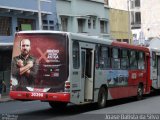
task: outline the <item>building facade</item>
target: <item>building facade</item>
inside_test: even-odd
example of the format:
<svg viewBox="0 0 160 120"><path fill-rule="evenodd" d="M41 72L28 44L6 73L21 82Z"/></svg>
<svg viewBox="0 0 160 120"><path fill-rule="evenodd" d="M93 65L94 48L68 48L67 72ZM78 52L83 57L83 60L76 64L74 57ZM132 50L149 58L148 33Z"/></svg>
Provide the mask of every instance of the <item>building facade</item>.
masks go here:
<svg viewBox="0 0 160 120"><path fill-rule="evenodd" d="M160 11L160 1L158 0L153 0L155 1L149 0L108 0L109 4L114 8L119 9L126 10L130 11L130 23L132 32L133 40L133 44L140 45L144 45L153 38L159 38L160 36L160 28L157 26L160 26L160 15L159 17ZM128 6L128 9L126 8L124 6Z"/></svg>
<svg viewBox="0 0 160 120"><path fill-rule="evenodd" d="M110 19L110 25L111 39L122 42L124 42L132 44L132 35L130 23L130 16L128 6L129 8L129 4L127 0L107 0L108 4L110 8L110 13L109 11L110 15L109 17Z"/></svg>
<svg viewBox="0 0 160 120"><path fill-rule="evenodd" d="M48 29L53 30L57 30L57 20L56 9L55 0L49 0L51 1L45 0L11 0L13 1L7 0L0 0L0 47L0 79L4 80L7 86L7 95L9 91L10 73L11 59L13 42L14 34L16 31L23 30L38 30L40 25L39 24L39 13L41 13L42 22L41 27L46 30Z"/></svg>
<svg viewBox="0 0 160 120"><path fill-rule="evenodd" d="M49 29L53 30L56 29L57 19L56 12L56 8L55 1L53 0L49 1L41 0L28 0L27 2L24 0L15 0L11 2L10 0L0 0L0 25L4 27L0 27L0 43L4 43L13 42L13 37L15 32L19 30L35 30L39 29L39 24L38 26L39 21L38 17L38 13L41 12L42 21L42 25L43 29ZM38 5L38 1L40 1L40 10L38 6Z"/></svg>
<svg viewBox="0 0 160 120"><path fill-rule="evenodd" d="M109 8L104 4L104 0L56 0L57 2L57 12L59 28L62 31L66 31L78 33L81 33L94 36L98 36L109 37L110 32L109 27Z"/></svg>
<svg viewBox="0 0 160 120"><path fill-rule="evenodd" d="M141 8L140 7L141 13L141 29L144 34L144 36L146 40L150 40L150 39L158 37L159 39L160 35L160 26L159 28L160 24L160 1L158 0L140 0Z"/></svg>
<svg viewBox="0 0 160 120"><path fill-rule="evenodd" d="M0 54L0 79L4 80L6 82L7 86L7 91L9 92L10 71L11 61L12 48L13 44L14 34L16 31L31 30L36 30L40 29L47 30L58 30L72 32L85 34L95 36L99 36L108 38L110 37L109 22L109 7L104 4L104 0L26 0L16 0L12 1L8 0L0 0Z"/></svg>
<svg viewBox="0 0 160 120"><path fill-rule="evenodd" d="M128 17L128 11L116 9L110 8L110 27L111 39L116 41L130 43L131 45L132 41L130 40L132 40L132 36L130 29ZM130 32L128 32L129 30Z"/></svg>

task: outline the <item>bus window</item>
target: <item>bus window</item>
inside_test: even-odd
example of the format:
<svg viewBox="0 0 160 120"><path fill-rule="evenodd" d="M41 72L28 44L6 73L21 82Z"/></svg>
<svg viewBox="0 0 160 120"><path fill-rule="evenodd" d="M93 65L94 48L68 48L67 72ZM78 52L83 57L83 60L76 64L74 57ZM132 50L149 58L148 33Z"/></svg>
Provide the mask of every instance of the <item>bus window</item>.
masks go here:
<svg viewBox="0 0 160 120"><path fill-rule="evenodd" d="M106 69L110 67L110 63L109 52L109 48L105 46L101 46L100 49L100 66L102 69Z"/></svg>
<svg viewBox="0 0 160 120"><path fill-rule="evenodd" d="M129 67L129 58L127 53L129 52L126 50L122 50L121 63L121 69L128 69Z"/></svg>
<svg viewBox="0 0 160 120"><path fill-rule="evenodd" d="M152 67L155 68L156 68L156 53L154 52L152 52Z"/></svg>
<svg viewBox="0 0 160 120"><path fill-rule="evenodd" d="M137 69L137 62L136 55L136 51L131 50L130 53L130 68L133 69Z"/></svg>
<svg viewBox="0 0 160 120"><path fill-rule="evenodd" d="M116 69L120 69L120 58L118 57L120 57L119 53L120 53L118 48L113 48L112 51L112 68Z"/></svg>
<svg viewBox="0 0 160 120"><path fill-rule="evenodd" d="M98 67L99 69L99 49L98 45L96 45L95 56L96 60L95 61L96 65L95 63L97 69Z"/></svg>
<svg viewBox="0 0 160 120"><path fill-rule="evenodd" d="M138 69L144 69L145 68L144 61L145 60L144 53L142 52L138 52Z"/></svg>
<svg viewBox="0 0 160 120"><path fill-rule="evenodd" d="M79 60L80 62L79 57L79 43L77 41L73 41L73 67L74 69L78 69L80 65L80 63Z"/></svg>

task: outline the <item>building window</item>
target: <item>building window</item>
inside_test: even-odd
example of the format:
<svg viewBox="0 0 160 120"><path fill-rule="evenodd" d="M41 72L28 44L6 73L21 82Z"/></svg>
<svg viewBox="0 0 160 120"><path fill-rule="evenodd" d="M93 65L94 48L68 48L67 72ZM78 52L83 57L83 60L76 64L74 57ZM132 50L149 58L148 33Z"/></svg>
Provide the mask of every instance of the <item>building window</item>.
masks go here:
<svg viewBox="0 0 160 120"><path fill-rule="evenodd" d="M48 25L48 20L43 20L42 23L43 21L43 25Z"/></svg>
<svg viewBox="0 0 160 120"><path fill-rule="evenodd" d="M43 26L43 30L48 30L48 26Z"/></svg>
<svg viewBox="0 0 160 120"><path fill-rule="evenodd" d="M36 25L35 22L36 24L35 20L31 19L26 19L18 18L18 26L19 30L35 30L36 29Z"/></svg>
<svg viewBox="0 0 160 120"><path fill-rule="evenodd" d="M50 30L54 30L54 26L50 26L49 29Z"/></svg>
<svg viewBox="0 0 160 120"><path fill-rule="evenodd" d="M134 7L134 1L130 1L129 3L131 3L129 5L132 10Z"/></svg>
<svg viewBox="0 0 160 120"><path fill-rule="evenodd" d="M44 20L42 21L43 25L43 30L54 30L54 21L52 20L47 21L49 20Z"/></svg>
<svg viewBox="0 0 160 120"><path fill-rule="evenodd" d="M140 0L135 0L135 7L140 7Z"/></svg>
<svg viewBox="0 0 160 120"><path fill-rule="evenodd" d="M62 31L67 31L68 29L68 18L66 17L61 17L61 19Z"/></svg>
<svg viewBox="0 0 160 120"><path fill-rule="evenodd" d="M134 22L134 13L135 12L131 11L131 23L133 26Z"/></svg>
<svg viewBox="0 0 160 120"><path fill-rule="evenodd" d="M96 19L93 19L93 29L96 29Z"/></svg>
<svg viewBox="0 0 160 120"><path fill-rule="evenodd" d="M54 25L54 21L53 20L49 20L49 24L52 25Z"/></svg>
<svg viewBox="0 0 160 120"><path fill-rule="evenodd" d="M12 27L12 21L11 17L6 17L0 16L0 35L3 36L10 36L11 34L11 29L12 31L11 25Z"/></svg>
<svg viewBox="0 0 160 120"><path fill-rule="evenodd" d="M139 23L140 25L141 21L141 13L140 12L136 12L135 15L135 19L136 23Z"/></svg>
<svg viewBox="0 0 160 120"><path fill-rule="evenodd" d="M117 42L121 42L121 39L116 39Z"/></svg>
<svg viewBox="0 0 160 120"><path fill-rule="evenodd" d="M88 28L91 29L91 19L88 19Z"/></svg>
<svg viewBox="0 0 160 120"><path fill-rule="evenodd" d="M100 27L101 33L108 33L107 29L108 23L107 21L102 21L101 19L100 23Z"/></svg>
<svg viewBox="0 0 160 120"><path fill-rule="evenodd" d="M104 0L105 5L109 5L109 0Z"/></svg>
<svg viewBox="0 0 160 120"><path fill-rule="evenodd" d="M73 41L73 54L72 52L73 56L72 55L73 59L73 67L74 69L78 69L80 65L80 61L79 52L79 42L75 41Z"/></svg>
<svg viewBox="0 0 160 120"><path fill-rule="evenodd" d="M86 20L84 19L78 19L78 32L80 33L84 33L85 31L85 24Z"/></svg>
<svg viewBox="0 0 160 120"><path fill-rule="evenodd" d="M129 40L127 39L123 39L123 42L128 43L129 43Z"/></svg>

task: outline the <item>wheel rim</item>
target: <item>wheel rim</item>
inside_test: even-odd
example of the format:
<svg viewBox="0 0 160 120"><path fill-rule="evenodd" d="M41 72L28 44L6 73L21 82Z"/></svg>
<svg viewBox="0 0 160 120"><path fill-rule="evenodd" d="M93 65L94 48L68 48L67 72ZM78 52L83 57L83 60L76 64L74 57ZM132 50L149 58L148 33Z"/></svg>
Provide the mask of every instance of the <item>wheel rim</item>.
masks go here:
<svg viewBox="0 0 160 120"><path fill-rule="evenodd" d="M138 100L142 99L143 91L142 87L139 87L138 90L138 94L137 97L138 95Z"/></svg>
<svg viewBox="0 0 160 120"><path fill-rule="evenodd" d="M99 103L99 107L101 108L105 107L106 103L106 96L104 92L104 91L100 94Z"/></svg>

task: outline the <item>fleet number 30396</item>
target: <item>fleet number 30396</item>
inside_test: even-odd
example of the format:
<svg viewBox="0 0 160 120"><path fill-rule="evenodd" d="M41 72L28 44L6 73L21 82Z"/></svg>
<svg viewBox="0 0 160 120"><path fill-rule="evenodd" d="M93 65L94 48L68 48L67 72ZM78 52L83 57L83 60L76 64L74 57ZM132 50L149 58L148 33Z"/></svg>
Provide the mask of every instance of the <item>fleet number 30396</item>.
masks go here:
<svg viewBox="0 0 160 120"><path fill-rule="evenodd" d="M32 93L31 96L34 97L43 97L43 93Z"/></svg>

